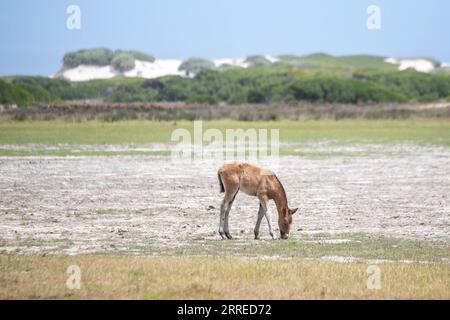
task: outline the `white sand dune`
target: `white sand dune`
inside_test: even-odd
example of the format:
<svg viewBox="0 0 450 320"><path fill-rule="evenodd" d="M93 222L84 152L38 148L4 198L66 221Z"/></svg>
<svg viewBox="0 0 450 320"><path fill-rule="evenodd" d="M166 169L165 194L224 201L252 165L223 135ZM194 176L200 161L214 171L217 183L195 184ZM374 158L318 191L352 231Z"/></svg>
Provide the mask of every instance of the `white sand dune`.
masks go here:
<svg viewBox="0 0 450 320"><path fill-rule="evenodd" d="M250 65L249 64L245 62L245 58L234 58L236 59L230 58L224 58L220 59L217 59L213 61L216 67L219 67L225 65L229 65L239 67L246 68Z"/></svg>
<svg viewBox="0 0 450 320"><path fill-rule="evenodd" d="M127 77L137 77L149 79L172 75L187 76L185 72L178 70L183 60L171 59L157 59L153 62L135 60L135 67L131 70L121 73L110 66L82 65L69 69L64 69L53 75L50 77L61 77L68 80L76 82L81 81L86 81L96 79L108 79L120 75ZM245 62L245 58L222 58L213 61L216 67L220 67L224 65L228 65L245 68L250 67L249 63ZM279 60L278 58L270 56L264 56L273 63Z"/></svg>
<svg viewBox="0 0 450 320"><path fill-rule="evenodd" d="M72 81L86 81L94 79L108 79L120 75L127 77L137 77L149 79L172 75L186 76L186 72L178 70L183 60L171 59L157 59L153 62L137 60L135 62L135 67L131 70L121 73L116 70L111 66L82 65L69 69L64 69L50 77L60 77ZM397 65L399 70L413 69L419 72L429 73L436 69L433 61L425 58L410 58L404 59L388 58L383 61L392 64ZM228 65L244 68L248 68L250 64L245 62L246 58L221 58L221 59L212 60L216 67L220 68L221 66ZM277 57L267 55L264 57L272 63L279 61ZM450 68L450 63L442 63L440 68Z"/></svg>
<svg viewBox="0 0 450 320"><path fill-rule="evenodd" d="M181 60L169 59L159 59L152 62L143 61L137 60L135 62L135 67L131 70L124 73L124 76L129 77L154 78L160 77L168 75L177 75L184 76L186 72L178 70L182 62Z"/></svg>
<svg viewBox="0 0 450 320"><path fill-rule="evenodd" d="M58 76L62 76L62 77L71 81L86 81L96 79L106 79L113 78L119 74L110 66L81 65L70 69L64 70L58 73Z"/></svg>
<svg viewBox="0 0 450 320"><path fill-rule="evenodd" d="M420 58L414 59L404 59L388 58L384 60L386 61L384 62L398 65L398 70L414 69L415 70L419 72L423 72L428 73L434 70L435 68L434 63L431 61L427 59Z"/></svg>
<svg viewBox="0 0 450 320"><path fill-rule="evenodd" d="M61 77L75 82L80 81L86 81L94 79L108 79L122 74L126 77L156 78L168 75L178 75L182 76L186 75L183 71L179 71L178 69L182 61L173 59L159 59L152 62L137 60L135 62L135 66L133 69L123 73L120 73L110 66L81 65L74 68L63 70L53 76Z"/></svg>
<svg viewBox="0 0 450 320"><path fill-rule="evenodd" d="M264 57L272 63L276 63L275 62L279 61L279 58L273 56L267 55Z"/></svg>

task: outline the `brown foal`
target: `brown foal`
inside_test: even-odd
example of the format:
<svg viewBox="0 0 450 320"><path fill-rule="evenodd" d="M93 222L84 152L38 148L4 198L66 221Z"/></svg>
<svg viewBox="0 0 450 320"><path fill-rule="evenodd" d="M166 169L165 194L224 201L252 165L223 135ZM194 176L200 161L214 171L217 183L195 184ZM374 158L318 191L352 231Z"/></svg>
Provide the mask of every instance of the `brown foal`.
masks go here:
<svg viewBox="0 0 450 320"><path fill-rule="evenodd" d="M261 221L264 215L267 220L271 237L274 239L273 227L270 213L268 209L268 201L273 199L276 205L278 213L278 222L280 230L280 235L283 240L289 237L293 214L299 209L297 208L289 210L285 191L281 183L273 171L250 164L246 163L235 162L223 165L218 171L218 177L221 189L221 192L225 192L224 198L221 205L220 212L220 218L219 233L223 239L232 239L229 229L228 220L230 209L237 194L240 190L248 195L257 197L260 203L257 220L254 231L255 239L259 239L259 231Z"/></svg>

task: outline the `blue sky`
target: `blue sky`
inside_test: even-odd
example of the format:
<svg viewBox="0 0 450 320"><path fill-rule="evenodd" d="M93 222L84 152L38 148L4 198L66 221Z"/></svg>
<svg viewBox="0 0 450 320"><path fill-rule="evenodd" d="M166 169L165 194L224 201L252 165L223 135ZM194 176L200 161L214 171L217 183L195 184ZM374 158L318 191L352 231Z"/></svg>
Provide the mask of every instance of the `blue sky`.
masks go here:
<svg viewBox="0 0 450 320"><path fill-rule="evenodd" d="M448 41L450 29L450 1L438 0L308 0L178 0L130 0L126 1L102 0L39 0L1 0L0 5L0 75L23 74L49 75L60 68L62 56L66 52L83 48L100 47L143 50L159 58L175 58L182 59L195 56L208 58L239 57L254 54L304 54L316 52L324 52L337 55L361 53L400 57L415 56L432 56L441 61L450 61L450 45ZM66 25L67 16L66 9L71 4L77 4L81 10L81 30L67 30ZM367 15L366 10L371 3L381 8L381 30L368 30L366 26Z"/></svg>

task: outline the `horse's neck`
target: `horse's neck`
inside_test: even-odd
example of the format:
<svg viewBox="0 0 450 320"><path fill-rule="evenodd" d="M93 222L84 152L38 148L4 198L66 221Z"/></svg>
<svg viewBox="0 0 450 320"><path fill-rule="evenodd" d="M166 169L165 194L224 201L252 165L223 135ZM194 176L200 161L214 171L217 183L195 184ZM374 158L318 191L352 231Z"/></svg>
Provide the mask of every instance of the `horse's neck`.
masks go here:
<svg viewBox="0 0 450 320"><path fill-rule="evenodd" d="M285 192L283 187L279 181L278 178L275 184L275 188L274 192L273 199L276 205L278 213L281 214L287 207L287 200Z"/></svg>

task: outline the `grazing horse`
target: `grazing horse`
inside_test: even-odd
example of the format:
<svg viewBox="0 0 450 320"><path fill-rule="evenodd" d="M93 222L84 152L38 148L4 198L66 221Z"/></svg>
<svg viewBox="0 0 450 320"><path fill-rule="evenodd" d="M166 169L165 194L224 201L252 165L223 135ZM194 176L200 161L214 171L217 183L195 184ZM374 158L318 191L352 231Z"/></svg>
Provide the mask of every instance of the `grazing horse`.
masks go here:
<svg viewBox="0 0 450 320"><path fill-rule="evenodd" d="M257 197L260 202L257 220L254 231L255 239L259 239L259 231L261 221L264 215L267 220L271 237L274 238L271 216L268 207L269 200L273 199L276 205L278 213L278 223L280 230L280 235L282 239L288 239L292 222L292 216L299 208L289 209L285 191L281 183L273 171L256 166L251 164L235 162L223 165L218 171L218 177L220 185L220 191L225 193L220 209L220 218L219 233L223 239L231 239L228 222L229 213L233 202L240 189L248 195Z"/></svg>

